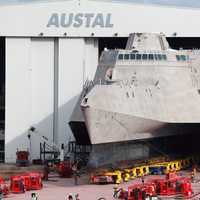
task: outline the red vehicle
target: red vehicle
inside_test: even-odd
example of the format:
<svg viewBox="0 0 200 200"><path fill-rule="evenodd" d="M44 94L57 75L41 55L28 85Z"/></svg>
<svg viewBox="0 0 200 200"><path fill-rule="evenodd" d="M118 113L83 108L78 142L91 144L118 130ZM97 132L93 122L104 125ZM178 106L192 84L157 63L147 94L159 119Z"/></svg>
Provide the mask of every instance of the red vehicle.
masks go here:
<svg viewBox="0 0 200 200"><path fill-rule="evenodd" d="M136 184L132 186L128 187L128 200L142 200L148 198L146 197L151 197L156 196L156 187L154 183L147 183L143 184Z"/></svg>
<svg viewBox="0 0 200 200"><path fill-rule="evenodd" d="M42 178L40 173L32 172L33 173L29 173L30 177L30 189L33 190L38 190L42 189L43 185L42 182Z"/></svg>
<svg viewBox="0 0 200 200"><path fill-rule="evenodd" d="M60 162L57 166L58 172L60 176L61 177L66 178L70 178L72 175L72 166L70 161L64 161Z"/></svg>
<svg viewBox="0 0 200 200"><path fill-rule="evenodd" d="M191 196L193 192L192 191L191 182L189 178L181 177L176 177L178 178L170 179L161 179L153 180L156 186L156 193L159 195L167 196L181 194L185 196Z"/></svg>
<svg viewBox="0 0 200 200"><path fill-rule="evenodd" d="M92 175L90 179L90 182L94 184L102 184L113 183L113 178L111 176L101 175L95 175L97 176L93 175Z"/></svg>
<svg viewBox="0 0 200 200"><path fill-rule="evenodd" d="M17 166L28 166L29 162L28 156L29 158L29 152L27 151L17 151L16 153L17 159L16 157L16 162Z"/></svg>
<svg viewBox="0 0 200 200"><path fill-rule="evenodd" d="M24 193L25 191L25 186L22 178L20 177L22 176L11 176L10 179L10 191L13 193Z"/></svg>
<svg viewBox="0 0 200 200"><path fill-rule="evenodd" d="M26 174L22 174L21 177L24 183L25 189L26 190L31 190L31 178L29 174L28 173Z"/></svg>

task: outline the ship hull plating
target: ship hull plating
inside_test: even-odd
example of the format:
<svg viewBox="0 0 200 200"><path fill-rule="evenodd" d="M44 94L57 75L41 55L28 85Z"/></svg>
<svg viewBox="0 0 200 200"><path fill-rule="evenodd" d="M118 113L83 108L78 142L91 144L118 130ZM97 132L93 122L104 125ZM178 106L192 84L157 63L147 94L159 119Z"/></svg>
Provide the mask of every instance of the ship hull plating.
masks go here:
<svg viewBox="0 0 200 200"><path fill-rule="evenodd" d="M116 113L108 112L109 111L100 110L93 108L86 108L84 111L84 115L87 120L86 124L90 138L92 144L99 144L104 143L119 142L133 140L144 139L153 137L157 137L169 135L166 133L158 133L154 134L157 130L165 125L165 123L160 122L147 119L143 119L138 117Z"/></svg>
<svg viewBox="0 0 200 200"><path fill-rule="evenodd" d="M127 152L125 145L123 149L119 143L141 141L150 139L161 138L173 135L179 135L195 133L199 133L200 111L200 51L192 50L176 50L170 49L165 36L163 34L141 33L130 34L127 44L126 49L104 50L101 56L94 79L90 85L86 88L80 104L90 141L94 148L91 154L95 163L95 157L104 157L104 161L109 160L106 156L106 152L114 160L115 155L111 153L116 143L120 147L116 150L119 160L126 157ZM140 157L148 156L148 152L144 155L140 153ZM134 153L131 153L131 159L135 159ZM130 148L137 149L141 149L131 145ZM107 151L102 147L107 145ZM96 163L101 163L102 158Z"/></svg>

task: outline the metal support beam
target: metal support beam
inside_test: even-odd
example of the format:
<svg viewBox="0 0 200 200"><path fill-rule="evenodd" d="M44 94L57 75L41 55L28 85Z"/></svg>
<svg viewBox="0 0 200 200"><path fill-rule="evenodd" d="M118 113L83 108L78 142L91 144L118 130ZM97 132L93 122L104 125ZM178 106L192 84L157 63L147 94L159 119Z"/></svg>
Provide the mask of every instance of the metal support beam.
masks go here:
<svg viewBox="0 0 200 200"><path fill-rule="evenodd" d="M58 134L58 88L59 90L58 86L59 72L59 39L57 38L55 38L54 43L54 106L53 123L53 142L54 144L58 144L58 136L57 138Z"/></svg>

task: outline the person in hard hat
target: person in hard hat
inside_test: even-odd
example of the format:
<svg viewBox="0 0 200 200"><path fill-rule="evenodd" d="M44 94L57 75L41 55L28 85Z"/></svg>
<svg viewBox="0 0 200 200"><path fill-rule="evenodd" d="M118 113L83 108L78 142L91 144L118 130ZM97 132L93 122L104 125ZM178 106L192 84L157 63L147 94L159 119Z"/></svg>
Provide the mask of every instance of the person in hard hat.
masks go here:
<svg viewBox="0 0 200 200"><path fill-rule="evenodd" d="M115 184L114 188L113 186L114 191L113 196L115 198L117 198L117 195L119 191L118 186L118 184Z"/></svg>

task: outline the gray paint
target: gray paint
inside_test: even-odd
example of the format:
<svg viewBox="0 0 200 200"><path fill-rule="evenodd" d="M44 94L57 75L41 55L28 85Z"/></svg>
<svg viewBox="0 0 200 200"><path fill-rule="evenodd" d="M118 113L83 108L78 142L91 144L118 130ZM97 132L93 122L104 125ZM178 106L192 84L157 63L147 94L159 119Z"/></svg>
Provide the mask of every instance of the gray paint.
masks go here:
<svg viewBox="0 0 200 200"><path fill-rule="evenodd" d="M161 127L168 123L172 124L177 123L198 123L200 118L200 110L199 106L200 102L198 91L200 85L199 76L200 51L173 50L169 48L169 44L163 34L138 33L136 34L131 34L128 40L126 49L116 50L108 50L103 52L95 75L93 88L87 94L83 100L81 105L90 139L92 144L112 143L165 136L178 134L178 132L168 131L164 131ZM132 55L134 51L145 55L154 56L156 59L126 59L122 60L116 58L116 54L125 54ZM184 61L176 59L178 54L185 57ZM165 54L166 59L157 59L160 54Z"/></svg>
<svg viewBox="0 0 200 200"><path fill-rule="evenodd" d="M89 160L88 167L95 168L97 168L103 166L109 166L113 168L117 168L120 166L118 162L124 161L128 161L140 159L144 159L149 157L149 148L147 145L140 143L134 142L130 142L132 143L121 143L93 145L92 147L92 151L90 154Z"/></svg>
<svg viewBox="0 0 200 200"><path fill-rule="evenodd" d="M101 28L111 28L114 26L112 22L112 14L110 13L106 14L100 13L60 13L53 13L50 17L48 22L47 25L48 28L65 28L72 27L77 28L81 27L92 28L100 27Z"/></svg>
<svg viewBox="0 0 200 200"><path fill-rule="evenodd" d="M58 87L59 71L59 39L57 38L55 38L54 43L54 106L53 123L53 141L56 145L58 142L58 136L57 138L58 132L58 108L59 110L58 105L58 93L59 85Z"/></svg>

